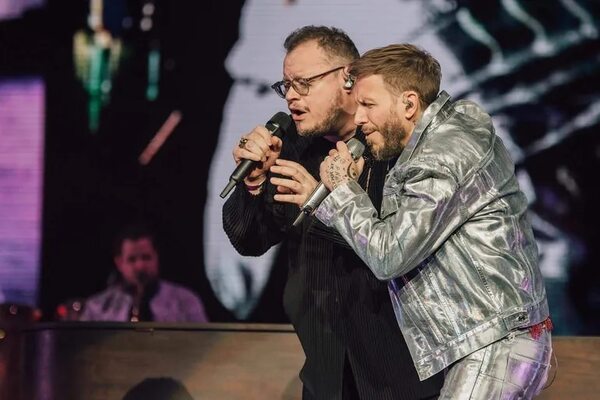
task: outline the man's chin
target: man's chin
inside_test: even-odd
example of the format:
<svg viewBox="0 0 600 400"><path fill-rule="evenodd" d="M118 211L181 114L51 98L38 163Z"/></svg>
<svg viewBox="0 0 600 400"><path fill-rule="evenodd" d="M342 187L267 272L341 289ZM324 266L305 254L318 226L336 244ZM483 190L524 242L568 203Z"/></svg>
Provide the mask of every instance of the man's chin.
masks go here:
<svg viewBox="0 0 600 400"><path fill-rule="evenodd" d="M373 159L377 161L384 161L386 158L381 154L377 152L372 152Z"/></svg>
<svg viewBox="0 0 600 400"><path fill-rule="evenodd" d="M375 147L371 145L370 144L369 149L373 158L374 159L378 161L384 161L392 159L397 156L402 152L393 151L384 147L379 146Z"/></svg>
<svg viewBox="0 0 600 400"><path fill-rule="evenodd" d="M325 136L326 133L321 130L314 127L311 127L306 124L305 123L303 127L301 124L297 124L297 129L298 135L299 135L303 137L320 137Z"/></svg>
<svg viewBox="0 0 600 400"><path fill-rule="evenodd" d="M308 134L312 130L308 129L308 128L307 122L303 120L297 120L293 122L295 122L297 134L304 137L309 136Z"/></svg>
<svg viewBox="0 0 600 400"><path fill-rule="evenodd" d="M367 144L370 152L374 160L380 161L382 160L381 156L381 152L382 148L381 147L369 142L368 137L367 140Z"/></svg>

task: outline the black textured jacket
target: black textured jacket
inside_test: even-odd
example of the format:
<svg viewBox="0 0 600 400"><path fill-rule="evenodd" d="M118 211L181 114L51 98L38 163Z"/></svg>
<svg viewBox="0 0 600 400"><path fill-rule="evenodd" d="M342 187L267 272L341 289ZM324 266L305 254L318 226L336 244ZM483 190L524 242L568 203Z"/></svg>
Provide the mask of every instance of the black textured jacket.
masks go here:
<svg viewBox="0 0 600 400"><path fill-rule="evenodd" d="M329 400L342 399L342 391L345 362L349 363L360 399L414 399L429 398L438 394L443 381L440 374L420 383L394 315L386 284L377 280L371 272L338 234L326 227L313 217L305 218L300 228L290 228L299 211L297 206L274 202L275 186L268 184L260 195L252 196L241 183L225 203L223 209L224 229L233 245L240 254L248 256L261 255L274 245L282 241L288 258L288 277L284 293L284 307L298 335L306 356L306 360L300 376L304 386L304 398ZM324 138L306 138L295 136L285 138L281 158L299 162L318 180L319 165L334 144ZM367 149L365 168L359 179L361 186L365 187L376 207L380 206L385 174L395 160L388 162L372 161ZM364 142L364 135L358 131L356 137Z"/></svg>

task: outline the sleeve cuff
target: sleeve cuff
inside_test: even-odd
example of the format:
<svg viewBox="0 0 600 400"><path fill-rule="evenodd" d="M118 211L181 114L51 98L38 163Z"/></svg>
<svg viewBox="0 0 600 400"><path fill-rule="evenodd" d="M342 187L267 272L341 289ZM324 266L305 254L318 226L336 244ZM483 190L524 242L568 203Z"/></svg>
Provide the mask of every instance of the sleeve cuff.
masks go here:
<svg viewBox="0 0 600 400"><path fill-rule="evenodd" d="M267 182L263 183L265 186L264 188L263 186L260 192L256 194L252 194L247 188L244 181L242 179L236 186L236 190L239 190L245 200L251 202L257 202L262 201L263 197L263 193L264 194L266 190L266 183Z"/></svg>
<svg viewBox="0 0 600 400"><path fill-rule="evenodd" d="M336 218L336 213L342 209L344 205L352 201L353 198L363 192L363 190L357 182L353 180L347 182L336 187L325 199L316 210L314 216L324 224L329 227L333 226Z"/></svg>

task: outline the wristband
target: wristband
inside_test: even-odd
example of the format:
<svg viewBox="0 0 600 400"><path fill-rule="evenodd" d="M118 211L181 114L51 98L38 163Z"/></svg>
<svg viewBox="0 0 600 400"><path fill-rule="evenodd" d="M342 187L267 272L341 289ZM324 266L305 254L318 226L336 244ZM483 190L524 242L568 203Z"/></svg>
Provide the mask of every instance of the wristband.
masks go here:
<svg viewBox="0 0 600 400"><path fill-rule="evenodd" d="M264 183L267 180L263 180L260 184L256 185L249 185L244 181L245 186L247 190L251 192L259 189L263 187Z"/></svg>

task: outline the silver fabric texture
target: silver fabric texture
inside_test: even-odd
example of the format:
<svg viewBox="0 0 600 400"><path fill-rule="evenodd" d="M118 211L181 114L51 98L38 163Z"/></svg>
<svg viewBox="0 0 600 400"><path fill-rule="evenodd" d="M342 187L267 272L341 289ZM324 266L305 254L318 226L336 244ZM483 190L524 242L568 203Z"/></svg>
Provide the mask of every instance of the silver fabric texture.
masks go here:
<svg viewBox="0 0 600 400"><path fill-rule="evenodd" d="M438 400L507 400L518 399L523 400L532 399L540 393L547 381L552 352L551 335L548 331L543 330L538 338L534 338L525 330L510 335L475 352L462 359L452 366L447 374Z"/></svg>
<svg viewBox="0 0 600 400"><path fill-rule="evenodd" d="M401 156L386 178L380 216L367 195L356 182L351 181L336 188L322 203L315 214L326 226L334 226L379 279L390 281L388 287L401 331L406 340L420 379L424 380L471 353L505 337L513 330L530 326L545 320L549 314L544 285L537 262L538 256L537 247L527 215L527 200L519 188L511 159L501 140L495 134L490 116L474 103L464 100L451 102L447 93L443 92L425 111Z"/></svg>

